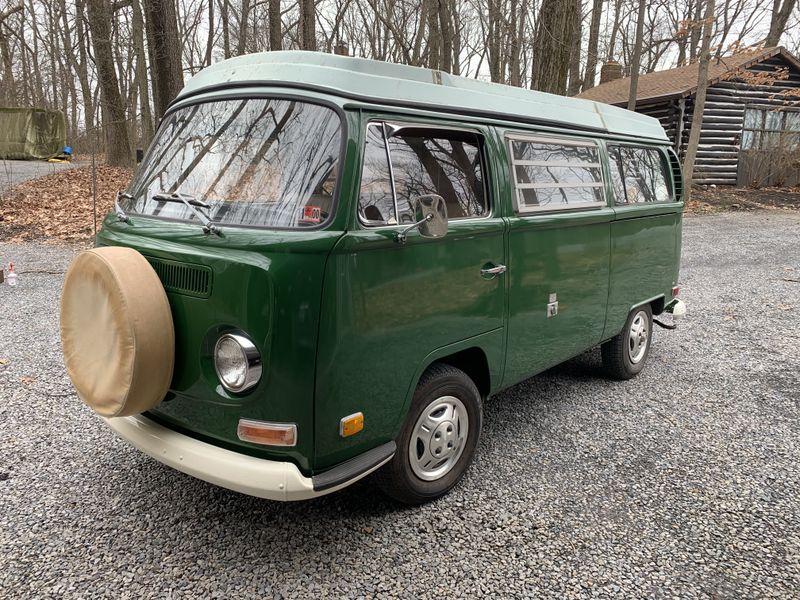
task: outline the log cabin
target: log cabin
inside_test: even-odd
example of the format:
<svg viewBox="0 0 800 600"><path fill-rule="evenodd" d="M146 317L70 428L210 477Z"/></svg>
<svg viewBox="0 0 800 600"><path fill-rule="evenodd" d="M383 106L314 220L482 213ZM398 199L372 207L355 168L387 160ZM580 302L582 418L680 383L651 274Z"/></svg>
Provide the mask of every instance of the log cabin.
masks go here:
<svg viewBox="0 0 800 600"><path fill-rule="evenodd" d="M744 50L729 56L713 58L709 67L709 81L699 146L695 164L693 182L700 185L771 186L800 186L800 60L781 47ZM691 128L698 77L698 63L692 63L677 68L640 75L637 89L636 111L657 118L665 129L679 156L683 159ZM578 97L624 107L628 104L630 77L622 77L622 67L611 60L602 67L600 85L583 92Z"/></svg>

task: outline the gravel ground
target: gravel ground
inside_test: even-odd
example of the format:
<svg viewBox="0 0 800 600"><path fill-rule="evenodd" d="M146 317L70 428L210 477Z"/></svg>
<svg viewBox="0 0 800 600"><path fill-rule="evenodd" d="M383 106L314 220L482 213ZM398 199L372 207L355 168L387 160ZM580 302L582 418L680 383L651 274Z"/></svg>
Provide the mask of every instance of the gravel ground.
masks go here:
<svg viewBox="0 0 800 600"><path fill-rule="evenodd" d="M764 211L686 218L682 287L690 314L676 333L659 330L648 368L636 380L620 383L602 379L597 349L494 397L486 406L486 425L476 460L462 484L444 499L420 508L401 508L389 502L367 481L330 496L299 504L270 503L223 490L166 468L117 440L73 395L61 361L57 329L57 299L62 276L24 271L63 271L75 249L45 245L0 246L0 259L14 258L22 271L18 288L0 288L0 387L0 597L355 597L359 596L450 597L498 596L667 598L800 597L800 403L800 243L800 214Z"/></svg>

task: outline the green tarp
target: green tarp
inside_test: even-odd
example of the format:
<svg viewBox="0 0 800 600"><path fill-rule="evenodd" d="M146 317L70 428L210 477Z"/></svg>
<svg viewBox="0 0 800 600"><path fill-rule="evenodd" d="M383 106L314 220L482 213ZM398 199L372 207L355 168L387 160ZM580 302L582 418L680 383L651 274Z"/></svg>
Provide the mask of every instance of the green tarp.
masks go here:
<svg viewBox="0 0 800 600"><path fill-rule="evenodd" d="M65 120L62 112L35 108L0 108L0 159L46 159L60 154L66 144Z"/></svg>

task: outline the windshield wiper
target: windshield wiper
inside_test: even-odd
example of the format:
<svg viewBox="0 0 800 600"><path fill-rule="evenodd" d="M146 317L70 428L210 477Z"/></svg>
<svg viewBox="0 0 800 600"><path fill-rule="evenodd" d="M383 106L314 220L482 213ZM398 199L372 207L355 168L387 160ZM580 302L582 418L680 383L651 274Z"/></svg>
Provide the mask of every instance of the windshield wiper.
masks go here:
<svg viewBox="0 0 800 600"><path fill-rule="evenodd" d="M131 225L131 220L124 211L121 206L119 202L120 198L129 199L131 200L135 198L126 192L118 191L116 195L114 208L118 221L124 222Z"/></svg>
<svg viewBox="0 0 800 600"><path fill-rule="evenodd" d="M213 223L210 218L195 207L199 207L207 210L211 208L210 205L197 199L190 195L178 192L171 193L158 193L153 195L152 199L159 202L169 202L182 203L189 208L202 224L204 233L213 233L221 236L221 231L219 227Z"/></svg>

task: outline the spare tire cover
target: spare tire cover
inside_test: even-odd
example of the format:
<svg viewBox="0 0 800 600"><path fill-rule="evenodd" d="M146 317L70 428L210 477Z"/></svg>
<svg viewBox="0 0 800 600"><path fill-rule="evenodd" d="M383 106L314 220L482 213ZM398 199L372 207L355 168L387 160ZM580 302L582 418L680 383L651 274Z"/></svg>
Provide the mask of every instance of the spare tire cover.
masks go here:
<svg viewBox="0 0 800 600"><path fill-rule="evenodd" d="M66 368L80 398L95 411L106 417L133 415L154 408L166 395L173 375L174 359L174 330L171 312L164 288L152 267L140 253L130 248L105 247L85 251L75 258L67 271L61 300L60 327L62 346Z"/></svg>

